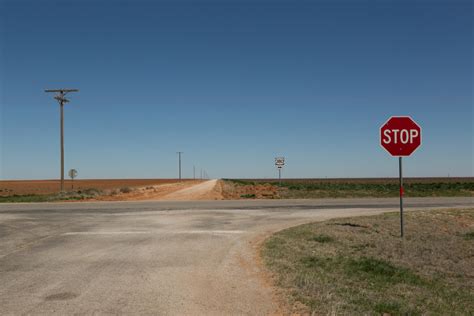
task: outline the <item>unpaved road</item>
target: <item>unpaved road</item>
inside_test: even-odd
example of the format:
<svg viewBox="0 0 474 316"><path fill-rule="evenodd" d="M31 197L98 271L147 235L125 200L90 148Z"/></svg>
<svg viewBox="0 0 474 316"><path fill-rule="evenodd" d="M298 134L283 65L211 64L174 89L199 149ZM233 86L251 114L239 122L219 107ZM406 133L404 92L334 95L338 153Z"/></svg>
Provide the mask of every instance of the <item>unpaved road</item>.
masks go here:
<svg viewBox="0 0 474 316"><path fill-rule="evenodd" d="M121 193L113 195L103 195L94 199L97 201L159 201L161 200L172 201L215 200L219 200L223 199L219 180L213 179L215 180L191 180L173 183L169 183L150 186L139 187L135 188L129 193Z"/></svg>
<svg viewBox="0 0 474 316"><path fill-rule="evenodd" d="M397 199L340 199L336 200L252 201L152 202L133 202L10 204L0 205L0 314L42 314L46 315L95 314L212 315L266 315L278 312L278 304L273 291L256 261L256 243L271 232L301 223L337 217L376 214L397 209ZM473 207L473 198L432 198L426 199L406 199L406 208L411 210L440 207Z"/></svg>
<svg viewBox="0 0 474 316"><path fill-rule="evenodd" d="M222 199L222 196L218 190L217 186L219 180L213 179L176 191L166 195L159 200L174 200L178 201L183 200L215 200Z"/></svg>

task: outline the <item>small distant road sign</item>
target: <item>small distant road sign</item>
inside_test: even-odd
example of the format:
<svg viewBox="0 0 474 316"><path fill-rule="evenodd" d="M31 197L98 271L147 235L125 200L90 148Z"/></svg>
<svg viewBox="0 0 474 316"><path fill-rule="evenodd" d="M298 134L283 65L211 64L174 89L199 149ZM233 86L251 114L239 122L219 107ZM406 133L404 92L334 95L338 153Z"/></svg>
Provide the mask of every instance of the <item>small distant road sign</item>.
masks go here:
<svg viewBox="0 0 474 316"><path fill-rule="evenodd" d="M402 157L410 156L421 144L422 140L422 133L421 128L410 116L392 116L380 128L380 145L393 156L399 157L399 185L400 207L400 229L401 237L404 237L403 212L403 197L404 193L403 184L402 161Z"/></svg>
<svg viewBox="0 0 474 316"><path fill-rule="evenodd" d="M275 160L275 165L278 166L276 167L281 169L285 164L285 158L283 157L276 157Z"/></svg>
<svg viewBox="0 0 474 316"><path fill-rule="evenodd" d="M410 156L421 144L421 128L410 116L395 116L388 119L386 123L380 128L380 136L381 146L388 151L391 155L400 157L405 156Z"/></svg>

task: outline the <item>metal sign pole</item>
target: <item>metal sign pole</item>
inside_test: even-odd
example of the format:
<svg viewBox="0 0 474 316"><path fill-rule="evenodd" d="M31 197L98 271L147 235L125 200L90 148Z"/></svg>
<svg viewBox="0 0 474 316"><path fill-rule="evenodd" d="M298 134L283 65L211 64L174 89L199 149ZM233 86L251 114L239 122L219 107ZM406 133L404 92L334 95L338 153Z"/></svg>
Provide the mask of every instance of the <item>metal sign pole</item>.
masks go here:
<svg viewBox="0 0 474 316"><path fill-rule="evenodd" d="M402 157L399 157L399 176L400 196L400 229L402 239L404 236L404 232L403 215L403 193L404 195L403 182L402 163Z"/></svg>
<svg viewBox="0 0 474 316"><path fill-rule="evenodd" d="M279 184L281 187L281 168L278 168L279 174Z"/></svg>

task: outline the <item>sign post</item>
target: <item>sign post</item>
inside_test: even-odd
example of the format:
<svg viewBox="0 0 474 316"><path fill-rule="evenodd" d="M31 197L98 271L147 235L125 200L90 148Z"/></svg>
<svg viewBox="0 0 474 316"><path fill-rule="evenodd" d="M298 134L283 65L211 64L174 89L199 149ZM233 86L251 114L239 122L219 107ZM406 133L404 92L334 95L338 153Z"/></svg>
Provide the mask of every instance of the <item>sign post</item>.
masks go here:
<svg viewBox="0 0 474 316"><path fill-rule="evenodd" d="M399 157L399 183L400 205L400 232L402 239L404 235L403 208L403 197L404 193L403 184L402 157L410 156L421 144L421 128L410 116L393 116L388 119L380 129L380 138L381 146L393 156Z"/></svg>
<svg viewBox="0 0 474 316"><path fill-rule="evenodd" d="M283 157L276 157L275 160L275 164L278 169L279 175L279 184L281 187L281 170L285 164L285 158Z"/></svg>
<svg viewBox="0 0 474 316"><path fill-rule="evenodd" d="M402 157L399 157L399 179L400 199L400 231L402 239L404 235L403 215L403 191L403 182L402 163Z"/></svg>

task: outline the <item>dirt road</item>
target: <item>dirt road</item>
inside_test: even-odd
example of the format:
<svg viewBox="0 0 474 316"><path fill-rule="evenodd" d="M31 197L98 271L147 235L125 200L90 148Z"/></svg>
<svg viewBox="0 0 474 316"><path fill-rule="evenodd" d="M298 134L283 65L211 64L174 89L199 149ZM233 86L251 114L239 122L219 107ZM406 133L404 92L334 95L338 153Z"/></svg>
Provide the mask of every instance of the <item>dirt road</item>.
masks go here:
<svg viewBox="0 0 474 316"><path fill-rule="evenodd" d="M174 200L178 201L183 200L218 200L222 199L222 195L219 188L219 181L215 179L213 180L209 180L205 182L201 183L170 193L159 199L160 200Z"/></svg>
<svg viewBox="0 0 474 316"><path fill-rule="evenodd" d="M106 195L97 197L95 200L100 201L155 201L166 200L170 201L174 200L179 201L190 200L218 200L222 199L220 180L208 180L206 181L194 180L180 182L140 187L134 189L128 193L121 193L114 195Z"/></svg>

